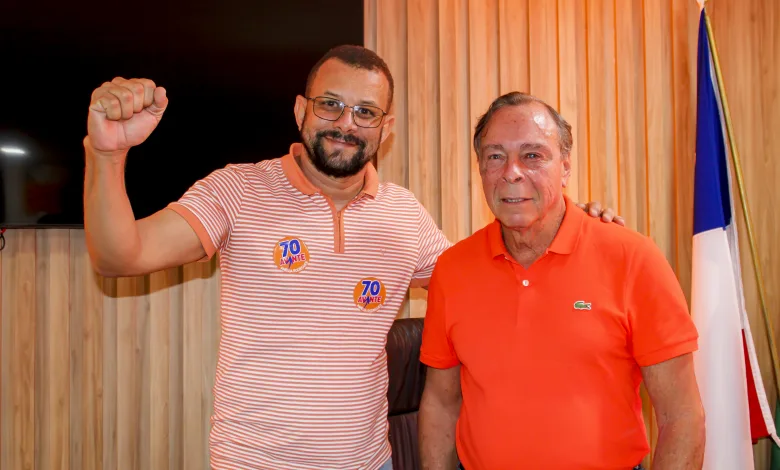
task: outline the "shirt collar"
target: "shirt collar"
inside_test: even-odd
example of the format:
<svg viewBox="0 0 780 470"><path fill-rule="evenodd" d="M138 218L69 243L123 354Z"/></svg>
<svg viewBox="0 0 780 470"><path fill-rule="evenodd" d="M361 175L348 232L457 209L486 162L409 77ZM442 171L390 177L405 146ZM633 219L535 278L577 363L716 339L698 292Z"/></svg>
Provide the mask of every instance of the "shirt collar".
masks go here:
<svg viewBox="0 0 780 470"><path fill-rule="evenodd" d="M568 196L564 195L564 199L566 208L563 220L548 250L550 252L561 254L569 254L573 252L577 245L581 231L582 224L586 215L583 210L577 207ZM491 256L494 258L501 256L511 259L510 255L503 239L500 222L496 220L488 226L487 233Z"/></svg>
<svg viewBox="0 0 780 470"><path fill-rule="evenodd" d="M312 195L320 192L319 188L313 185L304 174L297 162L295 157L301 157L304 150L302 143L295 143L291 145L289 153L283 157L281 161L283 172L291 184L299 191L307 195ZM365 194L375 198L378 191L379 181L377 171L371 162L366 164L364 184L363 188L358 196Z"/></svg>

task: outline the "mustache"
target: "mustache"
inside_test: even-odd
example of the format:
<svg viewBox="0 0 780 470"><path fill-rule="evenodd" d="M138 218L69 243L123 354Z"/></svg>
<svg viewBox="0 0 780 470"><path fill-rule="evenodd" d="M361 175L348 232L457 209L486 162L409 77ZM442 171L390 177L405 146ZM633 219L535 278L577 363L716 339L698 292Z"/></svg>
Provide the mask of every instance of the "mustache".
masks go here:
<svg viewBox="0 0 780 470"><path fill-rule="evenodd" d="M366 144L364 140L357 137L357 136L350 134L344 134L336 130L325 130L317 133L317 137L320 138L328 137L329 138L341 140L347 143L352 144L358 145L362 148L364 148Z"/></svg>

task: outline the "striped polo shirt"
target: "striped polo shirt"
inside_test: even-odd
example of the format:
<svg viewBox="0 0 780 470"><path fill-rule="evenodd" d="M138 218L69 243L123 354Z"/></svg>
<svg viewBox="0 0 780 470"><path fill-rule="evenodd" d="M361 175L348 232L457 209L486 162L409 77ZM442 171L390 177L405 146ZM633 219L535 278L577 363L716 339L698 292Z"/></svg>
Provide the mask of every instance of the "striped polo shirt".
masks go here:
<svg viewBox="0 0 780 470"><path fill-rule="evenodd" d="M411 192L395 184L379 183L376 171L369 163L362 191L341 211L304 176L295 158L304 147L294 143L287 156L258 163L229 165L198 181L170 208L184 217L197 233L209 258L218 252L221 271L221 338L214 391L215 401L210 435L211 465L216 469L378 469L390 456L387 417L386 336L412 281L426 282L437 259L450 243Z"/></svg>

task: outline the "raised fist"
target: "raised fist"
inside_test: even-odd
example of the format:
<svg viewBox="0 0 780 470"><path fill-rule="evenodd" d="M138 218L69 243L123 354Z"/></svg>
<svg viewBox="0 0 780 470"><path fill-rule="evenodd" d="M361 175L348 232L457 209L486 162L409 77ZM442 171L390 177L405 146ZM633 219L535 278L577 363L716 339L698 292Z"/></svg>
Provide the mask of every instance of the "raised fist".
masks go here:
<svg viewBox="0 0 780 470"><path fill-rule="evenodd" d="M167 106L168 102L165 89L157 86L150 79L126 79L118 77L110 82L106 82L92 93L88 119L88 131L89 143L96 152L109 154L124 153L130 148L143 143L157 126Z"/></svg>

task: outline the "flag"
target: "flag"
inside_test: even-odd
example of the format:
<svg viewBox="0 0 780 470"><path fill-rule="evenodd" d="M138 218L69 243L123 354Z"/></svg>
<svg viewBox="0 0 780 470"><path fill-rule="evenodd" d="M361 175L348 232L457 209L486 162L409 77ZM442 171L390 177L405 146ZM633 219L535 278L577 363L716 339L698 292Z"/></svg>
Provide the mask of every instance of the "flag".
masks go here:
<svg viewBox="0 0 780 470"><path fill-rule="evenodd" d="M780 470L780 447L777 442L772 447L771 453L770 466L770 470ZM777 427L778 420L780 419L780 400L776 401L775 414L775 426Z"/></svg>
<svg viewBox="0 0 780 470"><path fill-rule="evenodd" d="M708 40L704 9L702 9L699 26L698 59L696 158L694 180L694 223L692 269L691 313L700 335L699 350L694 353L695 369L706 417L706 442L704 464L706 470L719 469L730 470L754 468L752 446L759 438L770 437L780 445L764 388L745 306L730 176L726 152L725 129L719 91Z"/></svg>

